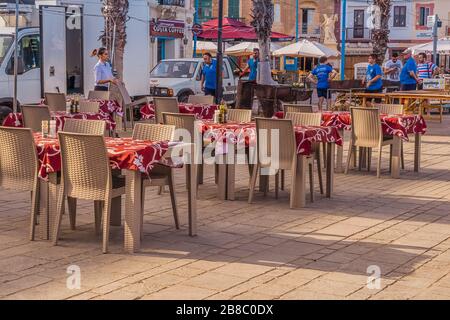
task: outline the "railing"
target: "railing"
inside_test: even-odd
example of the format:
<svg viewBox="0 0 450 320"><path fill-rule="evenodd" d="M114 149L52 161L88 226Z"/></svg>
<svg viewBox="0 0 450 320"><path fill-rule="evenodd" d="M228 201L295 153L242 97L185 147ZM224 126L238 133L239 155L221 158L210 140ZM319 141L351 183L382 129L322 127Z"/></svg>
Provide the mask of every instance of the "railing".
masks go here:
<svg viewBox="0 0 450 320"><path fill-rule="evenodd" d="M310 26L312 25L306 24L302 24L300 27L300 36L305 37L320 37L320 27Z"/></svg>
<svg viewBox="0 0 450 320"><path fill-rule="evenodd" d="M184 7L185 5L185 0L158 0L158 3L159 5L174 6Z"/></svg>
<svg viewBox="0 0 450 320"><path fill-rule="evenodd" d="M370 41L372 38L372 33L371 29L362 27L354 27L352 28L346 28L346 40L349 41Z"/></svg>

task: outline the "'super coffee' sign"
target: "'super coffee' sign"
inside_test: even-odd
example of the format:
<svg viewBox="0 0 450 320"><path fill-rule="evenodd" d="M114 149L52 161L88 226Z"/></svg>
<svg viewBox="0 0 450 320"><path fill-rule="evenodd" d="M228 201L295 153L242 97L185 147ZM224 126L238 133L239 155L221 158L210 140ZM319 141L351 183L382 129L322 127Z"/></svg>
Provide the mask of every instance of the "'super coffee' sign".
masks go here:
<svg viewBox="0 0 450 320"><path fill-rule="evenodd" d="M173 20L163 20L159 19L151 22L150 25L150 35L156 37L163 37L182 38L184 37L185 25L183 21Z"/></svg>

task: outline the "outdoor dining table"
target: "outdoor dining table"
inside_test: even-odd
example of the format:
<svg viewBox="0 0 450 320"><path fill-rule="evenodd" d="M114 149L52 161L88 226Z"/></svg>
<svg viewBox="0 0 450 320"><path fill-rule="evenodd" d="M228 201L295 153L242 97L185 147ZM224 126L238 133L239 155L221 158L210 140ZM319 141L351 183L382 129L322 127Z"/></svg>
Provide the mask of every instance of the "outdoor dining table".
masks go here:
<svg viewBox="0 0 450 320"><path fill-rule="evenodd" d="M214 112L218 109L218 105L204 104L200 104L178 103L180 113L187 114L191 114L195 115L197 119L201 119L210 120L214 118ZM153 104L146 104L140 108L141 118L145 120L155 119L155 110Z"/></svg>
<svg viewBox="0 0 450 320"><path fill-rule="evenodd" d="M62 111L57 111L55 112L51 112L52 119L56 120L56 130L58 131L64 128L65 119L93 120L101 120L105 121L107 130L115 131L116 126L116 122L111 114L86 112L73 113L69 113ZM12 127L23 127L23 118L21 113L9 113L5 118L3 122L3 126Z"/></svg>
<svg viewBox="0 0 450 320"><path fill-rule="evenodd" d="M256 122L247 123L229 122L221 124L210 121L200 121L200 129L205 140L216 143L215 150L217 155L222 155L224 159L218 164L219 168L218 181L218 197L222 200L235 200L235 166L236 162L227 163L226 159L228 151L239 146L252 147L256 147ZM336 127L310 126L294 126L297 149L297 154L298 158L296 180L298 193L295 198L298 199L294 207L304 207L306 203L305 192L306 162L306 158L312 154L312 143L327 143L327 154L334 155L335 144L342 145L342 140ZM334 179L334 170L327 170L326 196L331 197ZM327 157L327 168L334 168L334 157Z"/></svg>
<svg viewBox="0 0 450 320"><path fill-rule="evenodd" d="M391 176L394 178L399 178L400 172L400 157L401 141L409 141L409 135L414 134L415 138L414 172L419 172L420 168L421 142L421 136L426 133L427 127L425 120L421 115L410 114L402 115L398 115L380 114L383 134L386 136L393 136L394 141L393 152L392 169ZM332 126L337 128L342 138L344 137L344 130L351 130L352 125L351 113L347 111L326 111L322 113L322 126ZM343 146L337 146L336 172L343 172ZM284 112L276 112L275 117L280 118L284 118Z"/></svg>
<svg viewBox="0 0 450 320"><path fill-rule="evenodd" d="M105 144L112 169L119 169L124 171L126 179L126 194L124 228L124 250L130 253L138 251L140 247L140 237L142 208L141 204L142 194L142 180L152 169L158 163L170 163L171 157L181 155L175 153L187 150L189 154L193 154L191 144L173 143L166 141L154 142L150 141L136 140L129 138L105 138ZM49 234L55 224L58 180L57 174L61 169L61 156L58 138L43 137L39 132L34 135L40 167L38 174L40 179L41 195L40 222L43 239L50 239ZM186 162L188 177L188 208L189 236L195 236L197 231L196 210L196 166L190 159Z"/></svg>

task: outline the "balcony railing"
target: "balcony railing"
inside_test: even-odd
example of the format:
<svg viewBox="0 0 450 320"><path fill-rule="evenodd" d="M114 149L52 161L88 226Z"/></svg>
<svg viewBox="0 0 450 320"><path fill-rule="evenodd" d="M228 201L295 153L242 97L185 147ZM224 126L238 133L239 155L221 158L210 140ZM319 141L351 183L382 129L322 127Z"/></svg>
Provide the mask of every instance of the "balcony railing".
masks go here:
<svg viewBox="0 0 450 320"><path fill-rule="evenodd" d="M158 0L158 4L160 5L171 6L175 6L184 7L185 5L185 0Z"/></svg>
<svg viewBox="0 0 450 320"><path fill-rule="evenodd" d="M300 27L300 36L305 37L315 37L313 38L319 37L320 39L321 30L320 32L320 27L310 26L312 25L306 24L302 24Z"/></svg>
<svg viewBox="0 0 450 320"><path fill-rule="evenodd" d="M346 28L346 40L349 41L361 41L359 42L370 41L372 38L372 33L371 29L362 27L354 27L352 28Z"/></svg>

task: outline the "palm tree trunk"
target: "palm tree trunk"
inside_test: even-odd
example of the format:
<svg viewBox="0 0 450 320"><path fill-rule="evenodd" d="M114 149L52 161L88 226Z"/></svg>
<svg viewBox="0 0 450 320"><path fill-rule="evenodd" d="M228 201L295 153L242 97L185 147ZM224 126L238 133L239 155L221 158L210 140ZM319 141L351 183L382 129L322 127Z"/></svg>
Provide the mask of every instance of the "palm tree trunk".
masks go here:
<svg viewBox="0 0 450 320"><path fill-rule="evenodd" d="M274 6L271 0L253 0L252 17L251 25L253 26L258 37L258 41L260 50L260 61L258 65L258 71L257 84L272 85L277 84L272 78L270 60L270 39L274 16Z"/></svg>
<svg viewBox="0 0 450 320"><path fill-rule="evenodd" d="M381 15L380 20L380 24L379 28L373 30L374 53L378 55L378 63L381 64L385 59L386 52L388 47L390 29L388 24L391 12L391 0L374 0L374 4L380 8L380 13Z"/></svg>

